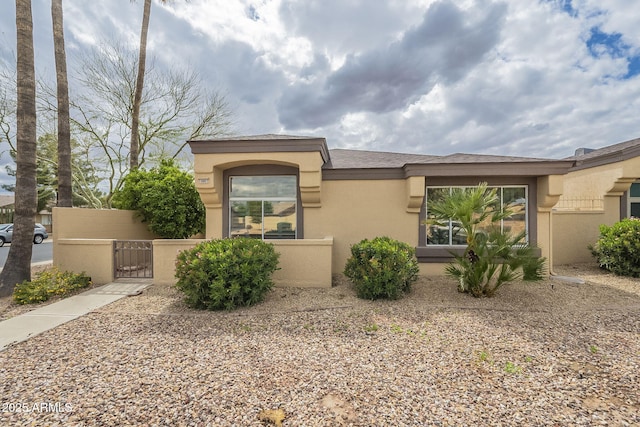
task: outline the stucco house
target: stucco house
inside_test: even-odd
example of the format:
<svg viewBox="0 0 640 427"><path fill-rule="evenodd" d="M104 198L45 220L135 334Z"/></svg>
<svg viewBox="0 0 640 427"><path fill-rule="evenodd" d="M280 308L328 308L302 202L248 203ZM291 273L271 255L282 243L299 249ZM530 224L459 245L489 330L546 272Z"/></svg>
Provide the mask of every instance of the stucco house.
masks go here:
<svg viewBox="0 0 640 427"><path fill-rule="evenodd" d="M454 224L447 229L428 227L423 223L429 214L429 201L442 196L455 187L474 186L483 181L497 188L504 203L518 205L519 213L503 225L517 231L526 230L530 242L540 248L542 256L551 258L551 213L563 190L563 178L576 163L571 159L555 160L519 157L459 154L439 156L336 149L329 149L324 138L271 135L262 135L189 142L195 161L195 182L207 209L206 238L221 238L244 234L269 239L284 238L279 231L286 225L291 240L321 239L332 238L332 273L341 272L350 253L350 246L362 239L385 235L406 242L415 247L422 273L442 272L442 268L451 258L450 250L462 250ZM253 217L247 222L249 204L262 206L259 221Z"/></svg>
<svg viewBox="0 0 640 427"><path fill-rule="evenodd" d="M563 159L548 159L470 154L454 154L443 156L337 149L329 149L325 138L276 135L251 136L189 141L194 158L195 183L206 208L206 239L242 236L266 239L273 243L280 254L280 269L273 276L278 285L320 287L331 286L331 275L342 272L352 244L363 239L386 235L415 246L422 274L440 274L451 259L451 251L462 251L464 240L454 222L442 228L425 225L431 200L446 196L453 188L475 186L482 181L497 189L502 201L518 212L500 225L507 230L526 231L529 243L538 247L552 274L554 265L592 260L587 245L596 241L600 224L612 224L625 216L637 215L640 210L640 138L597 150L579 149L574 156ZM112 255L113 239L153 239L143 225L136 222L131 213L55 208L54 263L64 269L90 272L96 282L112 280L115 269ZM174 258L178 251L194 246L199 240L157 240L153 241L153 274L155 283L174 283ZM87 268L88 253L97 259L111 258L111 264ZM95 223L100 223L100 235L95 235Z"/></svg>

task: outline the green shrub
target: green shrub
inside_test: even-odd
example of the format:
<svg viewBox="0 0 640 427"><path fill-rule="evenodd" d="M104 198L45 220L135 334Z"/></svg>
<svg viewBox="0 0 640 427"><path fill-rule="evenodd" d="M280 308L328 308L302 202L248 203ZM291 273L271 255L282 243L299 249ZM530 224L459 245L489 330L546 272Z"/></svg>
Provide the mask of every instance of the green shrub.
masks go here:
<svg viewBox="0 0 640 427"><path fill-rule="evenodd" d="M213 240L201 243L189 250L181 252L177 257L176 266L177 288L184 293L187 305L195 308L215 310L225 309L229 310L241 306L249 306L263 300L264 296L273 286L271 275L277 268L279 255L272 245L259 240L244 238Z"/></svg>
<svg viewBox="0 0 640 427"><path fill-rule="evenodd" d="M388 237L377 237L372 240L365 239L351 247L351 256L347 261L344 273L355 285L357 296L364 299L377 299L382 298L397 299L410 290L411 283L415 281L419 270L417 261L414 254L414 249L405 243L394 240Z"/></svg>
<svg viewBox="0 0 640 427"><path fill-rule="evenodd" d="M474 240L474 249L466 251L462 256L453 252L454 262L448 264L445 269L446 274L458 280L458 290L476 297L493 297L500 287L506 283L521 279L527 281L537 281L542 279L545 269L545 258L536 256L535 249L524 242L525 236L524 232L514 237L498 229L494 229L485 234L479 235Z"/></svg>
<svg viewBox="0 0 640 427"><path fill-rule="evenodd" d="M115 192L113 198L114 208L135 210L143 222L148 224L149 230L163 238L178 239L184 239L203 231L205 226L205 209L195 185L193 177L188 173L181 170L170 160L163 160L160 166L149 170L139 169L128 174L125 179L123 188Z"/></svg>
<svg viewBox="0 0 640 427"><path fill-rule="evenodd" d="M19 304L27 304L44 302L52 296L65 296L70 294L79 289L85 288L91 284L91 278L83 272L78 274L66 271L63 272L54 267L38 274L34 280L30 281L25 281L16 285L13 294L14 301Z"/></svg>
<svg viewBox="0 0 640 427"><path fill-rule="evenodd" d="M597 242L589 247L593 256L597 259L599 266L618 275L636 277L640 277L640 219L634 218L628 218L620 221L611 226L603 225L600 226L600 236Z"/></svg>

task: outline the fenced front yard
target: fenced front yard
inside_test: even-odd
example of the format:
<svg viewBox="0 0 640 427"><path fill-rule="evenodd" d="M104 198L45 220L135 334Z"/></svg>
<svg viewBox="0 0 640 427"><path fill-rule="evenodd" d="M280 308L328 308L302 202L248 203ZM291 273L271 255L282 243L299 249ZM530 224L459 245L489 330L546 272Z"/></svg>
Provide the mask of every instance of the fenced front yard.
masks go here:
<svg viewBox="0 0 640 427"><path fill-rule="evenodd" d="M134 212L121 210L100 210L69 208L54 208L54 221L56 225L56 232L54 236L54 264L63 270L79 272L83 271L90 275L94 283L101 284L108 283L119 278L152 278L156 284L175 284L175 260L179 252L193 247L204 239L159 239L148 231L146 225L136 220ZM315 287L330 287L332 274L333 238L328 237L323 239L269 240L280 254L279 269L273 277L277 286Z"/></svg>

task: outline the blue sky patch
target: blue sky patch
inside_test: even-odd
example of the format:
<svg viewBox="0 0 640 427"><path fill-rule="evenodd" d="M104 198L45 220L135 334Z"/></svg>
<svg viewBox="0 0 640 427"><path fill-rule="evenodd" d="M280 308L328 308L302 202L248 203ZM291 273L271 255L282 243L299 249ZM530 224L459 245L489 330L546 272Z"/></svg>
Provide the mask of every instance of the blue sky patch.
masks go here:
<svg viewBox="0 0 640 427"><path fill-rule="evenodd" d="M640 74L640 55L633 53L630 46L626 44L622 41L622 34L618 33L606 33L601 31L599 27L592 27L591 34L586 44L592 56L598 58L607 55L613 58L626 58L628 61L628 69L627 74L622 78L627 79Z"/></svg>
<svg viewBox="0 0 640 427"><path fill-rule="evenodd" d="M572 0L543 0L541 1L554 4L556 8L558 8L570 16L575 18L578 17L578 10L573 7Z"/></svg>
<svg viewBox="0 0 640 427"><path fill-rule="evenodd" d="M625 79L627 79L640 74L640 55L635 55L635 56L628 58L629 62L628 71L627 76L626 74Z"/></svg>
<svg viewBox="0 0 640 427"><path fill-rule="evenodd" d="M577 9L574 9L572 4L572 0L559 0L560 5L561 9L573 17L577 17L578 13Z"/></svg>

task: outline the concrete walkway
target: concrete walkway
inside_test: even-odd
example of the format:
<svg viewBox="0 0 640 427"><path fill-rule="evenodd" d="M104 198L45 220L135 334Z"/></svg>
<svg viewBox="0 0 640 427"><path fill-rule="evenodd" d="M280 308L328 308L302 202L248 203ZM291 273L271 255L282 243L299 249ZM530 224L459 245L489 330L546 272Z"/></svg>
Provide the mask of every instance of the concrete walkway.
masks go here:
<svg viewBox="0 0 640 427"><path fill-rule="evenodd" d="M152 279L130 279L132 280L114 282L94 288L79 294L42 307L4 321L0 322L0 352L15 343L21 342L82 316L90 312L127 296L137 295L152 283Z"/></svg>

